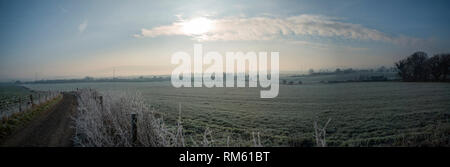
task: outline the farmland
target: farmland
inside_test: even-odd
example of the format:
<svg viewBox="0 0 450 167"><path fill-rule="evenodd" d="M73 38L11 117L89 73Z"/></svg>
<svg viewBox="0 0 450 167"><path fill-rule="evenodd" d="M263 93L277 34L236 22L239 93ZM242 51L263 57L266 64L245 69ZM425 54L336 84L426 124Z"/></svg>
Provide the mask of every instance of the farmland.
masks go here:
<svg viewBox="0 0 450 167"><path fill-rule="evenodd" d="M10 84L1 84L0 87L0 106L3 107L7 107L8 105L13 103L14 101L20 99L18 98L23 98L31 93L30 91L23 87L17 86Z"/></svg>
<svg viewBox="0 0 450 167"><path fill-rule="evenodd" d="M19 111L19 103L22 103L22 107L26 106L25 101L29 101L29 95L34 93L24 87L19 86L11 84L0 84L0 117L8 115L15 111Z"/></svg>
<svg viewBox="0 0 450 167"><path fill-rule="evenodd" d="M356 82L329 84L310 82L300 85L280 85L280 92L278 97L273 99L259 99L259 88L173 88L169 82L134 82L120 83L107 82L99 83L30 84L25 86L38 90L58 90L67 91L79 88L91 88L101 91L121 91L140 92L150 106L156 110L169 125L175 125L179 116L179 104L181 108L181 119L188 144L191 139L201 139L206 128L211 128L216 145L224 145L228 136L242 147L251 145L252 132L259 132L261 136L261 141L264 146L314 146L313 133L313 122L317 120L320 126L328 119L332 119L327 128L327 141L329 146L401 146L448 145L450 128L450 84L446 83L373 82Z"/></svg>
<svg viewBox="0 0 450 167"><path fill-rule="evenodd" d="M46 101L51 99L57 96L58 92L46 91L48 90L42 91L31 90L23 86L18 85L14 84L2 83L0 85L0 118L7 116L9 116L14 113L24 111L30 108L34 104L39 104Z"/></svg>

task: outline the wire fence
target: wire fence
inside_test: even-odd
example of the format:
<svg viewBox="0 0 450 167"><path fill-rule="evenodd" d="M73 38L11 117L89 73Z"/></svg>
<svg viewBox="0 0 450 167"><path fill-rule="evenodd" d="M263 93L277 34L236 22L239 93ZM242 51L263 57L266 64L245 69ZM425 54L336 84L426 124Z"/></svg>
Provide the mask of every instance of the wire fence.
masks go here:
<svg viewBox="0 0 450 167"><path fill-rule="evenodd" d="M26 111L29 109L34 105L38 105L46 102L60 95L60 92L56 91L40 91L38 92L34 92L27 95L18 96L6 97L1 97L0 100L0 118L7 117L8 117L15 113Z"/></svg>

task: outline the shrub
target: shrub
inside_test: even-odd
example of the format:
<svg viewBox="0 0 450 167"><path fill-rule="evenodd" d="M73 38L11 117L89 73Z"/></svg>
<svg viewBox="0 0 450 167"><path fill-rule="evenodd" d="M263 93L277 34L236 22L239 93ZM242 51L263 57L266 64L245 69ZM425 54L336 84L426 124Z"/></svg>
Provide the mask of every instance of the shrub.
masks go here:
<svg viewBox="0 0 450 167"><path fill-rule="evenodd" d="M126 146L124 147L139 146L151 146L156 147L179 146L184 146L184 140L182 134L182 128L179 124L176 131L171 130L166 126L161 118L156 118L153 110L150 110L139 93L111 92L106 92L102 94L92 90L84 89L78 90L78 115L74 118L76 129L75 143L79 146L99 147ZM131 114L137 114L137 141L133 142L131 138Z"/></svg>
<svg viewBox="0 0 450 167"><path fill-rule="evenodd" d="M183 127L181 123L181 118L179 118L176 126L171 128L165 125L162 117L156 117L156 112L148 106L139 92L132 93L128 92L113 91L105 92L101 94L96 91L88 89L81 89L77 91L78 99L78 112L76 117L74 118L75 122L76 136L74 137L75 145L85 147L131 147L135 146L142 147L182 147L186 146L185 139L183 132ZM191 138L193 146L197 146L208 147L215 146L211 130L207 127L202 138L204 139L198 142ZM137 115L137 140L133 142L132 135L132 122L131 117L132 113ZM259 133L253 135L253 140L254 146L262 146L261 143ZM227 146L236 145L230 142L230 138L227 137ZM242 142L238 140L235 142Z"/></svg>

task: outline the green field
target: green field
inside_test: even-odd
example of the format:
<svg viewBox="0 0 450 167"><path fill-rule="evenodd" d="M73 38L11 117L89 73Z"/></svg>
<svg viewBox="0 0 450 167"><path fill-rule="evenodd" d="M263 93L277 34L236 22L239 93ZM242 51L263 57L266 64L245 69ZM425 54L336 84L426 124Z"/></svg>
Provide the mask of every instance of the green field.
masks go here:
<svg viewBox="0 0 450 167"><path fill-rule="evenodd" d="M446 83L371 82L361 82L330 84L314 83L299 85L280 85L280 92L278 97L273 99L259 99L260 88L173 88L169 82L152 82L150 83L95 83L26 85L31 88L42 90L73 90L77 88L91 88L103 91L113 90L130 91L139 91L154 109L159 112L169 124L175 125L178 115L178 107L181 103L181 117L187 139L201 139L206 128L210 128L213 132L214 139L217 145L223 145L229 135L232 140L238 140L241 145L251 145L252 132L260 132L263 146L314 146L313 133L313 122L317 120L320 126L329 118L333 119L327 127L327 141L329 146L418 146L449 145L450 122L450 84Z"/></svg>
<svg viewBox="0 0 450 167"><path fill-rule="evenodd" d="M0 84L0 100L1 104L10 102L14 99L18 99L19 97L23 97L27 96L32 93L27 89L24 87L12 84Z"/></svg>
<svg viewBox="0 0 450 167"><path fill-rule="evenodd" d="M32 92L24 87L12 84L0 84L0 118L1 116L3 111L8 110L12 107L17 107L19 101L26 102L24 101L29 100L29 95L33 93Z"/></svg>
<svg viewBox="0 0 450 167"><path fill-rule="evenodd" d="M41 91L35 91L21 85L8 83L0 83L0 118L14 114L12 113L23 111L31 107L31 99L33 99L33 104L39 104L55 96L57 92ZM31 94L32 98L29 98Z"/></svg>

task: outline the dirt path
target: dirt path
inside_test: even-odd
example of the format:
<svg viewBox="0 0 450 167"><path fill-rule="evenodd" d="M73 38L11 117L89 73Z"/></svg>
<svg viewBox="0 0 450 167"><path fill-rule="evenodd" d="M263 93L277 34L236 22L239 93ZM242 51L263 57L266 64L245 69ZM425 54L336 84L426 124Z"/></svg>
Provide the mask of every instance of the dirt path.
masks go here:
<svg viewBox="0 0 450 167"><path fill-rule="evenodd" d="M1 144L2 146L23 147L69 147L73 145L72 139L74 134L73 124L72 117L76 112L77 101L75 95L70 93L64 93L63 98L59 103L48 111L38 116L24 127L16 131L10 136Z"/></svg>

